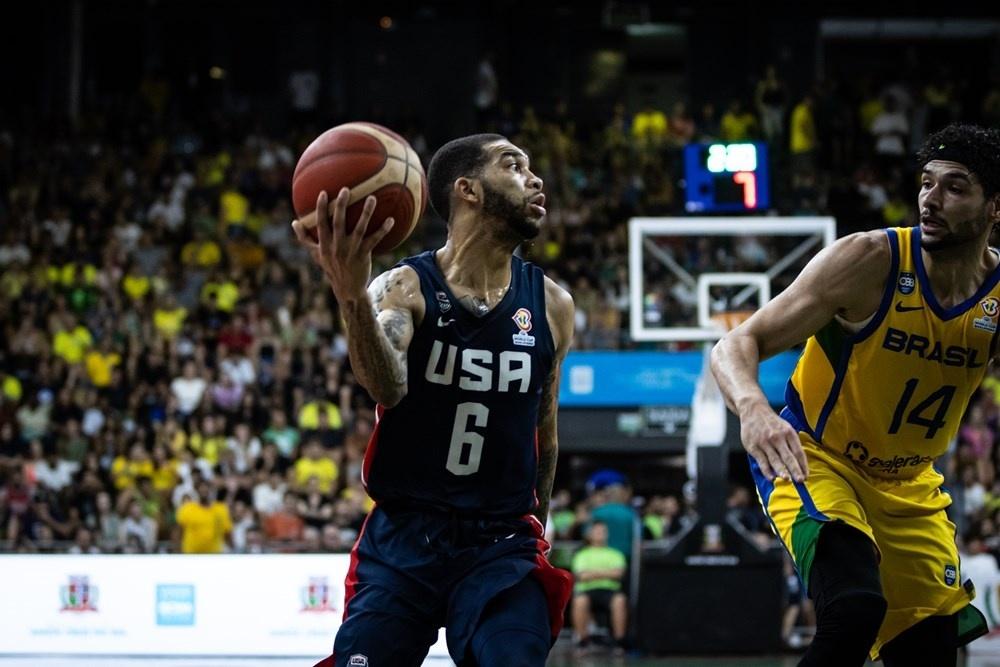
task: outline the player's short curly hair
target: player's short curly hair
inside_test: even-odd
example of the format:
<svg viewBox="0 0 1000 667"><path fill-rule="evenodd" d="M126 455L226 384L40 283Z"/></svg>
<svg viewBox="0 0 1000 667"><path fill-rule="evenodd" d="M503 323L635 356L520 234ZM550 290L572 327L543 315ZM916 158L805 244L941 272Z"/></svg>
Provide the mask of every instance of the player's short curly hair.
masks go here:
<svg viewBox="0 0 1000 667"><path fill-rule="evenodd" d="M1000 131L970 124L962 124L954 123L930 135L917 155L918 165L921 169L929 162L935 160L945 160L961 163L974 173L983 187L984 194L988 199L1000 192Z"/></svg>
<svg viewBox="0 0 1000 667"><path fill-rule="evenodd" d="M443 218L450 222L450 207L451 191L456 179L463 177L477 177L489 158L483 146L506 139L504 136L496 134L477 134L456 139L444 144L435 154L431 160L428 170L428 185L430 202L435 211Z"/></svg>

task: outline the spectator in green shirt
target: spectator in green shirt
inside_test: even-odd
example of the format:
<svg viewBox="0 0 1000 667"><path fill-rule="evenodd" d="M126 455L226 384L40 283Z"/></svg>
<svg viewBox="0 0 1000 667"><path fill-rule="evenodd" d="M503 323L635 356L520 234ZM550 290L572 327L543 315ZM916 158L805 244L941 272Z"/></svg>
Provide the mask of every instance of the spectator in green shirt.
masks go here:
<svg viewBox="0 0 1000 667"><path fill-rule="evenodd" d="M586 651L590 643L589 630L594 618L594 612L600 609L610 611L612 637L616 643L615 652L623 653L627 622L627 612L626 597L621 587L626 567L626 559L621 551L608 546L608 527L603 521L594 521L587 534L587 544L573 558L571 568L575 581L572 608L572 620L580 651Z"/></svg>

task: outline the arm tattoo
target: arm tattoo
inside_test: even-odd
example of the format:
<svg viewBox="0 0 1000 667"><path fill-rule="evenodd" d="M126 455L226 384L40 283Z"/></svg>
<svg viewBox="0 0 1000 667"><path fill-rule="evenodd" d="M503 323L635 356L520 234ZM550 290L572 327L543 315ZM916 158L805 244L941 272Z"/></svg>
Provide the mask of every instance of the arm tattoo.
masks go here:
<svg viewBox="0 0 1000 667"><path fill-rule="evenodd" d="M348 348L353 370L360 383L366 388L375 400L384 405L393 406L405 395L407 383L407 352L402 343L408 328L412 328L412 321L406 312L394 309L382 309L387 294L402 284L402 279L391 280L380 278L370 288L370 298L345 306L343 312L348 334Z"/></svg>
<svg viewBox="0 0 1000 667"><path fill-rule="evenodd" d="M560 359L554 365L542 393L538 417L538 447L539 455L536 485L538 505L534 513L544 527L546 524L554 479L558 454L557 423L557 402L561 363Z"/></svg>

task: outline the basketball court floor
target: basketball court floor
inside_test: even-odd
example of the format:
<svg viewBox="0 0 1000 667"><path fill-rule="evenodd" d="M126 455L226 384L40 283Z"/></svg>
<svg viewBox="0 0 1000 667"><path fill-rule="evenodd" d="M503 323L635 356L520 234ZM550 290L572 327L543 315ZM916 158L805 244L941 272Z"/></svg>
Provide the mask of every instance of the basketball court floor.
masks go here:
<svg viewBox="0 0 1000 667"><path fill-rule="evenodd" d="M312 667L308 660L281 658L266 659L240 658L172 658L112 657L0 657L0 667ZM794 667L798 660L798 656L756 656L750 657L728 656L712 657L708 656L690 657L677 656L661 657L614 657L606 655L579 657L557 647L549 661L548 667ZM1000 667L1000 657L960 660L957 667ZM447 660L427 661L424 667L433 667L451 665Z"/></svg>

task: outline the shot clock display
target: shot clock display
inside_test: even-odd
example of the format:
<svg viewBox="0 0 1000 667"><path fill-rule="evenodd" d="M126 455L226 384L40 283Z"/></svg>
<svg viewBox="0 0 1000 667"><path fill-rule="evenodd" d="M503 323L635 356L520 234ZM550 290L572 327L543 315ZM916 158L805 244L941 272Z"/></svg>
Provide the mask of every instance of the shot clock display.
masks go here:
<svg viewBox="0 0 1000 667"><path fill-rule="evenodd" d="M689 144L685 148L686 210L691 213L710 212L747 212L766 211L770 205L770 193L767 144L763 143L736 143L732 144Z"/></svg>

